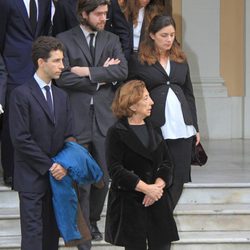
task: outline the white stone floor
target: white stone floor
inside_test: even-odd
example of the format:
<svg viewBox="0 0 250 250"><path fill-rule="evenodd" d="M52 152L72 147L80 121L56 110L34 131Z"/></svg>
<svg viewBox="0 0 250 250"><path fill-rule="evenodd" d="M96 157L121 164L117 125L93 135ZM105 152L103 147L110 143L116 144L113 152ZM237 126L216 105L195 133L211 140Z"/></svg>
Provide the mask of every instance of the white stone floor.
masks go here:
<svg viewBox="0 0 250 250"><path fill-rule="evenodd" d="M192 182L195 183L250 183L250 140L244 140L237 139L233 140L202 140L202 144L208 156L208 161L205 166L201 167L197 166L192 166ZM0 186L2 183L2 177L0 177L0 182ZM0 166L0 176L2 171Z"/></svg>
<svg viewBox="0 0 250 250"><path fill-rule="evenodd" d="M250 183L250 140L240 140L233 140L202 140L202 144L208 156L208 161L205 166L201 167L197 166L192 166L192 175L191 173L193 183Z"/></svg>

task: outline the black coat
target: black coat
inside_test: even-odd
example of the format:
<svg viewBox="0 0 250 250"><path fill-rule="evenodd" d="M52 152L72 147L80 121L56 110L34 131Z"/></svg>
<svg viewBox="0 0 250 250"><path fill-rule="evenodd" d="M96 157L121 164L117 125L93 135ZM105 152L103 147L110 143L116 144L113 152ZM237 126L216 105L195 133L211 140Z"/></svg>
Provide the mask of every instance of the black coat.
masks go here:
<svg viewBox="0 0 250 250"><path fill-rule="evenodd" d="M133 28L133 24L132 20L127 21L125 16L120 7L118 3L118 0L111 0L110 5L108 10L107 21L105 27L105 29L119 36L123 51L127 60L129 59L131 54L133 54L133 46L134 48L133 35L134 31ZM140 42L143 40L145 31L145 24L143 21L140 38Z"/></svg>
<svg viewBox="0 0 250 250"><path fill-rule="evenodd" d="M170 65L171 69L169 76L159 62L157 62L153 65L143 64L140 63L135 56L131 56L129 63L129 79L139 79L144 81L152 99L153 99L154 103L152 108L151 119L154 124L158 127L162 127L165 123L165 105L168 92L169 88L171 87L181 104L182 112L185 124L194 126L197 132L199 131L198 127L195 101L192 84L190 77L190 73L188 64L186 62L182 63L178 63L174 61L170 61Z"/></svg>
<svg viewBox="0 0 250 250"><path fill-rule="evenodd" d="M171 184L172 178L172 164L169 157L169 154L162 136L152 128L151 124L147 122L150 140L150 147L146 149L128 124L127 119L117 121L109 130L106 139L106 150L107 164L112 181L108 199L107 213L105 231L105 240L113 245L138 247L143 245L147 235L156 244L162 245L178 239L178 235L173 215L168 202L169 198L166 189ZM145 207L142 203L144 197L143 193L135 191L135 188L140 179L149 184L154 183L157 177L163 178L167 185L162 198L149 207Z"/></svg>

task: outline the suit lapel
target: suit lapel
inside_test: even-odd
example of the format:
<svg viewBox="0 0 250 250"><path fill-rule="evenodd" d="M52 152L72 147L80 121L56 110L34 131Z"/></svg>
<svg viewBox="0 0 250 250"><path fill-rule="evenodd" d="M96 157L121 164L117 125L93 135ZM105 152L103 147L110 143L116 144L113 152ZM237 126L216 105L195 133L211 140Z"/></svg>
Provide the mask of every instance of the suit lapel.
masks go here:
<svg viewBox="0 0 250 250"><path fill-rule="evenodd" d="M81 26L77 26L74 30L73 28L73 34L75 41L80 48L83 54L84 54L88 61L90 65L93 65L92 58L91 54L90 53L89 46L88 45L84 34L80 27ZM95 54L97 54L96 52Z"/></svg>
<svg viewBox="0 0 250 250"><path fill-rule="evenodd" d="M52 86L53 99L54 105L54 109L55 123L58 124L59 124L59 113L60 113L59 111L62 106L61 103L60 95L58 91L54 85L52 83L51 88Z"/></svg>
<svg viewBox="0 0 250 250"><path fill-rule="evenodd" d="M156 63L152 65L152 66L162 73L164 76L165 77L168 79L169 79L169 77L165 70L158 61Z"/></svg>
<svg viewBox="0 0 250 250"><path fill-rule="evenodd" d="M170 76L171 80L173 77L171 77L175 75L176 66L176 62L170 60Z"/></svg>
<svg viewBox="0 0 250 250"><path fill-rule="evenodd" d="M105 32L99 31L97 34L96 38L95 49L95 64L96 66L102 54L102 52L106 44L107 40L105 36Z"/></svg>
<svg viewBox="0 0 250 250"><path fill-rule="evenodd" d="M122 124L123 124L121 131L121 138L122 140L131 150L145 158L152 160L152 158L150 150L144 146L140 140L129 126L127 122L127 121L124 120Z"/></svg>
<svg viewBox="0 0 250 250"><path fill-rule="evenodd" d="M17 9L20 13L23 18L23 19L25 23L28 28L28 29L33 36L31 28L31 26L29 18L24 2L21 0L16 0L15 2L17 6Z"/></svg>
<svg viewBox="0 0 250 250"><path fill-rule="evenodd" d="M48 117L51 122L54 123L54 118L50 111L46 100L39 86L35 80L33 79L31 82L30 86L31 90L31 93L36 100L37 100L39 104L42 108Z"/></svg>

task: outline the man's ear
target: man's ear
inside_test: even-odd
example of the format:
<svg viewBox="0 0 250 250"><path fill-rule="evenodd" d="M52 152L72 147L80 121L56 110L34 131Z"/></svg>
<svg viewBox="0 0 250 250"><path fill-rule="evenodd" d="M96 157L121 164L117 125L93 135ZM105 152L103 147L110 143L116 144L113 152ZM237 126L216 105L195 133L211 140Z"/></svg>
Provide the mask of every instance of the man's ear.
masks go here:
<svg viewBox="0 0 250 250"><path fill-rule="evenodd" d="M86 11L83 11L81 14L81 15L85 20L88 16L88 15Z"/></svg>
<svg viewBox="0 0 250 250"><path fill-rule="evenodd" d="M43 66L43 65L45 61L44 59L40 58L39 58L37 62L38 66L39 67Z"/></svg>

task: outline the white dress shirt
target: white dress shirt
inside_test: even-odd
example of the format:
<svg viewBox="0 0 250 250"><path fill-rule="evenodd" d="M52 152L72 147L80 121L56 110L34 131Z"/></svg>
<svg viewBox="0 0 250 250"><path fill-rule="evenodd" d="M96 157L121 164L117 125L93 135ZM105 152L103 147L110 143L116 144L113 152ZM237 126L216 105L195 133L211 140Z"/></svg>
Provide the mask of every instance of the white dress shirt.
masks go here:
<svg viewBox="0 0 250 250"><path fill-rule="evenodd" d="M29 8L30 0L23 0L23 1L25 5L28 16L29 18L30 14L30 10ZM51 2L51 21L53 21L53 17L55 12L55 6L52 0ZM37 21L38 19L39 11L39 7L38 0L35 0L37 8Z"/></svg>
<svg viewBox="0 0 250 250"><path fill-rule="evenodd" d="M46 93L46 91L44 87L47 86L51 87L50 88L50 92L52 100L52 104L54 103L53 98L52 90L51 86L51 82L48 83L50 84L45 83L35 72L34 77L34 78L39 86L45 98L45 100L47 100Z"/></svg>
<svg viewBox="0 0 250 250"><path fill-rule="evenodd" d="M24 3L27 11L28 17L30 16L30 7L29 9L30 0L23 0ZM38 5L38 0L35 0L37 8L37 20L38 18L38 12L39 14Z"/></svg>
<svg viewBox="0 0 250 250"><path fill-rule="evenodd" d="M141 33L142 26L144 18L145 8L143 7L144 8L140 8L138 15L138 19L137 22L138 22L137 26L134 26L133 29L133 47L134 51L137 51L139 47L139 45Z"/></svg>

